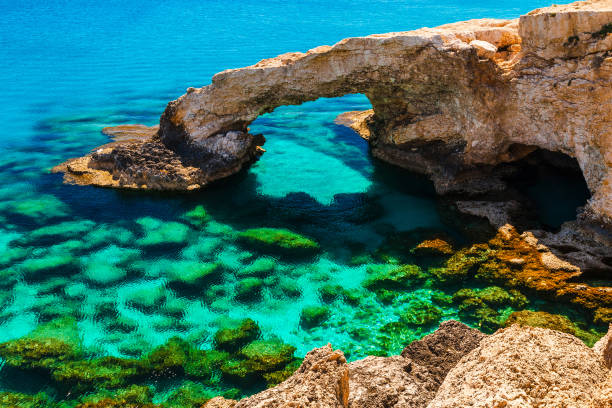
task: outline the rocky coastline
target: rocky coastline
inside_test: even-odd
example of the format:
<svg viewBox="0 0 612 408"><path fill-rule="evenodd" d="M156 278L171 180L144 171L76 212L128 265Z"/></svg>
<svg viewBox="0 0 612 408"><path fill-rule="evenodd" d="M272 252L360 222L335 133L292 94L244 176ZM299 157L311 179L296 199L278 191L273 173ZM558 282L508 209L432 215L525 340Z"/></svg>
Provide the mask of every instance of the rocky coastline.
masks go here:
<svg viewBox="0 0 612 408"><path fill-rule="evenodd" d="M456 302L481 332L454 321L444 321L436 332L406 346L400 356L372 357L349 363L343 352L328 345L311 351L302 362L289 356L272 371L258 372L273 387L246 398L214 397L203 408L291 407L561 407L612 408L612 288L600 283L612 270L612 0L592 0L537 9L515 20L480 19L413 31L348 38L332 46L320 46L305 53L289 53L243 68L224 71L214 76L210 86L188 89L186 94L168 104L157 127L127 125L104 129L115 141L54 167L68 183L139 190L195 191L246 168L263 154L264 136L249 133L249 123L279 106L361 92L372 102L372 110L341 114L335 122L352 128L369 143L373 157L428 176L454 213L487 221L491 234L474 245L455 250L444 240L427 240L412 250L442 259L444 267L427 269L420 277L409 271L370 278L365 284L383 298L389 295L386 284L396 285L411 279L431 279L443 285L458 285L463 279L477 279L485 289L457 291L448 302ZM582 175L592 196L574 219L553 233L530 222L528 205L509 182L527 163L544 161ZM610 325L610 331L599 341L566 318L525 308L522 292L576 307L600 327ZM112 394L100 402L84 402L78 407L155 407L150 398L127 400ZM504 303L519 311L502 321L494 307ZM317 244L291 237L306 254L317 250ZM251 358L230 349L217 350L243 362ZM122 374L126 368L122 360L107 363ZM130 362L137 378L143 365ZM58 367L42 367L54 376Z"/></svg>
<svg viewBox="0 0 612 408"><path fill-rule="evenodd" d="M215 350L198 350L177 337L153 350L143 359L102 358L86 359L79 342L74 320L65 319L47 323L26 337L0 344L0 355L10 369L51 377L66 395L66 400L56 403L43 392L34 395L0 392L0 405L8 407L33 408L185 408L271 408L278 407L363 408L537 407L602 408L612 407L612 328L590 348L581 340L570 334L546 328L546 321L556 323L544 314L538 318L514 319L508 326L488 335L453 320L443 321L435 332L407 345L400 354L387 357L372 356L349 363L341 350L334 350L331 344L310 350L302 360L293 357L294 348L275 340L261 339L257 324L249 319L233 329L224 329L215 333ZM216 397L201 385L214 380L217 371L243 389L258 378L266 380L269 388L240 400L240 389L233 388ZM142 381L146 378L169 379L183 377L191 379L162 402L154 403L151 388Z"/></svg>
<svg viewBox="0 0 612 408"><path fill-rule="evenodd" d="M344 121L363 133L365 129L374 155L388 162L429 174L439 193L489 191L499 187L489 174L491 166L518 160L537 149L560 152L576 159L592 194L583 214L590 220L608 226L612 218L610 178L611 172L611 113L609 108L612 38L609 34L612 6L609 0L595 0L537 9L515 20L480 19L411 31L345 39L332 46L321 46L304 53L290 53L262 61L253 66L223 71L213 77L212 84L199 89L189 88L186 94L168 104L155 135L143 132L146 141L124 141L93 152L80 162L70 161L57 167L70 182L123 188L189 190L203 187L215 180L236 173L257 158L263 138L248 134L248 125L260 115L283 105L298 104L319 98L363 92L372 103L373 111L346 116Z"/></svg>
<svg viewBox="0 0 612 408"><path fill-rule="evenodd" d="M514 325L487 336L456 321L446 321L435 332L407 346L399 356L383 357L371 357L348 364L340 350L335 350L329 345L313 350L307 354L300 368L288 379L280 385L240 401L233 401L220 396L211 400L202 408L297 407L379 408L390 407L430 408L501 407L558 407L603 408L612 406L610 355L612 351L612 330L591 349L573 336L547 329Z"/></svg>
<svg viewBox="0 0 612 408"><path fill-rule="evenodd" d="M291 53L261 61L254 66L224 71L214 76L209 86L188 89L186 94L168 104L157 127L126 125L104 130L116 140L96 149L84 157L68 160L52 170L63 173L66 183L128 189L193 191L245 169L263 154L264 135L250 135L248 125L260 115L281 106L352 93L364 93L372 103L373 110L342 114L336 121L352 128L368 141L373 157L430 177L438 194L446 198L452 211L488 221L494 231L507 223L532 232L558 256L578 266L588 274L599 275L612 272L612 111L610 107L612 72L612 36L609 29L612 19L612 3L608 0L595 0L537 9L515 20L480 19L417 30L345 39L333 46L321 46L304 53ZM528 163L546 162L583 175L592 197L578 210L577 219L564 225L559 232L549 233L529 219L530 206L508 181Z"/></svg>

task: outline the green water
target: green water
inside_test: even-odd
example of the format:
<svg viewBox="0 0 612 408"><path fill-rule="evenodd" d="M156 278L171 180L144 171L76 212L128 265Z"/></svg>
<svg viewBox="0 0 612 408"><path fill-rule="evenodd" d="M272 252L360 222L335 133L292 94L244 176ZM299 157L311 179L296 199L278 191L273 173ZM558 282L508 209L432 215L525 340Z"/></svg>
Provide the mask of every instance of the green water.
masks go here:
<svg viewBox="0 0 612 408"><path fill-rule="evenodd" d="M60 176L49 172L50 167L108 141L101 128L124 123L156 124L166 103L182 94L188 86L203 86L221 69L247 65L278 53L307 49L354 35L404 30L478 17L514 17L544 4L537 1L503 2L493 5L486 2L321 2L166 2L154 5L139 1L0 2L4 17L0 25L0 67L3 135L0 154L0 344L42 331L61 338L67 330L84 353L75 360L87 362L104 355L149 362L151 351L176 337L197 350L213 349L217 330L250 317L260 327L260 337L294 345L297 359L313 348L330 343L353 360L370 355L398 354L406 344L434 330L443 319L459 319L477 327L478 321L449 298L461 287L441 287L426 274L429 268L443 265L443 260L414 256L410 250L425 239L443 237L456 248L472 243L449 220L458 217L441 204L428 180L372 159L366 143L353 132L332 122L339 113L372 107L362 94L277 109L254 122L250 130L266 135L265 154L251 169L201 192L181 194L131 192L62 185ZM582 187L582 179L565 185L555 174L546 174L529 185L540 216L551 229L574 217L576 189ZM77 401L84 393L57 383L46 370L19 370L0 362L0 391L46 392L57 400ZM286 229L316 243L316 249L296 250L248 242L243 231L256 228ZM588 322L584 312L531 297L524 302L506 300L494 311L500 322L514 310L525 307L565 313L574 320ZM171 370L162 375L151 370L132 382L150 385L157 402L164 401L188 376ZM265 380L236 382L217 373L213 379L190 378L214 394L233 391L237 397L265 388ZM398 267L410 272L412 278L373 284L374 275L396 276ZM464 282L463 287L482 288L480 282Z"/></svg>

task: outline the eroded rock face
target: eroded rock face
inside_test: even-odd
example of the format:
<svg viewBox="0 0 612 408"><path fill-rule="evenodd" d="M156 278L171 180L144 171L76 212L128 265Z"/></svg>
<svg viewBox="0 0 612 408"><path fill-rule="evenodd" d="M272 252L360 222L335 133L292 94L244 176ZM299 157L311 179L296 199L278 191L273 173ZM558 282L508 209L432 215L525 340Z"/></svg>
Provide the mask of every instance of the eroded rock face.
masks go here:
<svg viewBox="0 0 612 408"><path fill-rule="evenodd" d="M399 356L383 357L371 356L347 365L341 352L335 351L329 346L316 349L308 353L301 368L291 377L280 385L239 401L228 400L219 396L211 400L202 408L344 407L357 408L402 408L529 407L604 408L612 406L612 372L606 368L602 354L609 341L609 335L604 337L592 350L574 336L553 330L514 325L487 336L456 321L446 321L433 333L407 346Z"/></svg>
<svg viewBox="0 0 612 408"><path fill-rule="evenodd" d="M574 407L579 408L591 406L595 391L599 389L608 373L599 356L578 339L570 335L546 329L519 326L515 325L482 339L478 347L464 357L447 375L435 398L429 403L428 408L477 407Z"/></svg>
<svg viewBox="0 0 612 408"><path fill-rule="evenodd" d="M312 350L308 353L299 369L290 377L279 385L239 401L232 405L231 401L217 398L208 402L205 406L206 408L219 407L247 408L297 407L328 408L347 408L349 391L348 384L348 367L344 355L341 351L332 349L330 345Z"/></svg>
<svg viewBox="0 0 612 408"><path fill-rule="evenodd" d="M577 158L593 196L586 213L593 219L611 223L612 216L612 112L610 108L612 71L612 37L606 28L612 20L612 0L580 2L535 10L517 20L482 19L411 31L344 39L333 46L321 46L304 53L289 53L243 68L224 71L213 76L211 85L198 89L190 88L186 94L169 103L160 120L159 141L167 148L181 155L203 152L195 156L197 167L204 168L206 176L196 176L194 183L180 183L176 188L183 189L206 185L208 181L234 173L245 166L242 158L252 156L255 140L248 137L248 125L259 115L282 105L298 104L322 97L333 97L353 93L364 93L372 103L373 112L359 113L352 119L354 128L367 130L373 154L386 161L432 175L440 192L453 188L453 180L476 165L490 165L519 159L538 147L567 154ZM237 133L243 135L244 143L221 143L219 139L236 137ZM161 172L157 166L144 166L144 174ZM117 166L112 180L120 179L124 169ZM82 170L65 167L61 171L78 174ZM129 185L131 176L127 176L118 186ZM146 152L146 147L133 146L134 151ZM154 183L149 188L168 188ZM97 158L90 157L90 168Z"/></svg>
<svg viewBox="0 0 612 408"><path fill-rule="evenodd" d="M400 356L382 357L371 356L349 364L349 408L385 408L396 407L415 408L426 407L428 402L432 399L446 375L459 360L477 346L485 335L456 321L446 321L441 324L438 330L419 341L415 341L405 348Z"/></svg>
<svg viewBox="0 0 612 408"><path fill-rule="evenodd" d="M610 324L609 329L606 335L599 340L593 347L593 351L603 359L604 363L608 369L612 369L612 324Z"/></svg>

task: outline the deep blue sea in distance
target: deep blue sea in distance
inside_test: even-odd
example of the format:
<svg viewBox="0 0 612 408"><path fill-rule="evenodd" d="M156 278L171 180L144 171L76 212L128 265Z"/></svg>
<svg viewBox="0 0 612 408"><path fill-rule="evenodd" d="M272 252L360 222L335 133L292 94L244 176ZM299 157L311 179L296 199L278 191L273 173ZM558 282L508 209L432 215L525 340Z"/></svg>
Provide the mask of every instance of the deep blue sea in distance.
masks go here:
<svg viewBox="0 0 612 408"><path fill-rule="evenodd" d="M434 230L461 244L466 238L445 223L430 181L370 158L367 143L350 130L333 123L341 112L371 108L365 95L351 95L280 108L255 120L250 131L266 135L265 154L249 170L207 190L191 194L143 193L64 185L60 176L48 170L68 158L81 156L110 139L100 132L103 127L129 123L155 125L167 102L180 96L189 87L206 86L217 71L249 65L284 52L303 51L325 44L331 45L347 37L406 30L483 17L512 18L549 3L539 0L442 0L434 1L348 0L262 1L172 0L162 1L0 0L0 125L0 321L0 343L26 335L40 324L64 316L76 317L81 340L89 355L140 356L176 335L204 348L211 346L213 333L228 321L250 317L259 323L263 336L276 337L297 347L296 356L330 342L353 360L381 350L383 340L376 340L379 327L398 320L398 309L411 302L429 301L436 288L418 286L388 304L365 292L359 308L337 299L326 302L320 298L320 288L334 284L358 292L369 268L381 261L355 262L380 248L390 237ZM288 259L244 246L237 237L241 230L262 227L286 228L317 240L322 253L310 259ZM268 269L257 299L238 299L235 293L246 269ZM204 263L218 265L223 271L216 280L194 288L181 281L181 275ZM325 324L305 330L299 323L303 307L323 305L331 312ZM551 224L574 218L573 190L561 186L550 193L559 202L568 197L568 209L558 206ZM407 342L421 337L434 328L416 329L392 344L385 338L385 351L397 354ZM201 205L210 218L204 226L191 224L185 214ZM458 318L455 306L442 307L443 319ZM0 389L15 387L0 371ZM129 330L115 330L117 321L128 322Z"/></svg>

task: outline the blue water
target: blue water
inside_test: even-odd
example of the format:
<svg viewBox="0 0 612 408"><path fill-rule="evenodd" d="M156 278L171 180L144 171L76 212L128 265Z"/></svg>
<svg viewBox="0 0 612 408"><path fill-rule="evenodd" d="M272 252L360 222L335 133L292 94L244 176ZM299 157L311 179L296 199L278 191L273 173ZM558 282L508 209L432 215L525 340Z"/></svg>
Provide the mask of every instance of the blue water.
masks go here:
<svg viewBox="0 0 612 408"><path fill-rule="evenodd" d="M208 190L188 195L137 193L62 185L61 176L48 173L51 167L109 141L100 131L103 127L127 123L156 124L167 102L180 96L189 86L205 86L216 71L248 65L283 52L307 50L321 44L332 44L346 37L405 30L482 17L512 18L548 3L541 0L517 1L319 1L163 1L0 1L0 122L2 126L0 149L0 261L4 280L0 297L0 342L25 335L42 322L64 315L77 316L84 344L92 354L123 356L144 353L176 335L206 346L215 330L227 319L249 317L257 320L266 336L276 336L297 347L297 356L330 341L354 359L380 349L375 340L359 341L348 332L359 329L374 332L384 324L397 320L397 307L414 299L430 299L432 288L418 288L389 305L366 296L361 311L338 300L331 304L332 316L326 325L307 331L299 328L300 312L304 306L323 303L316 290L328 282L359 291L368 265L351 263L353 257L374 252L390 235L431 230L461 242L460 233L444 225L430 182L374 161L368 154L367 144L351 131L332 122L340 112L371 108L363 94L280 108L254 122L250 130L267 136L266 153L250 170ZM305 260L278 259L239 244L235 236L246 227L285 227L317 239L324 250L317 258ZM253 303L238 302L233 295L241 271L258 260L276 265L260 299ZM201 262L217 262L225 271L221 279L191 293L172 287L173 276ZM183 214L202 204L211 219L204 227L188 223ZM137 321L137 329L125 335L110 328L115 319ZM296 283L303 290L298 299L288 297L277 288ZM116 315L100 317L99 310L111 303ZM444 318L456 318L456 309L444 309ZM398 352L404 344L397 343L391 351ZM168 245L150 245L160 239Z"/></svg>

